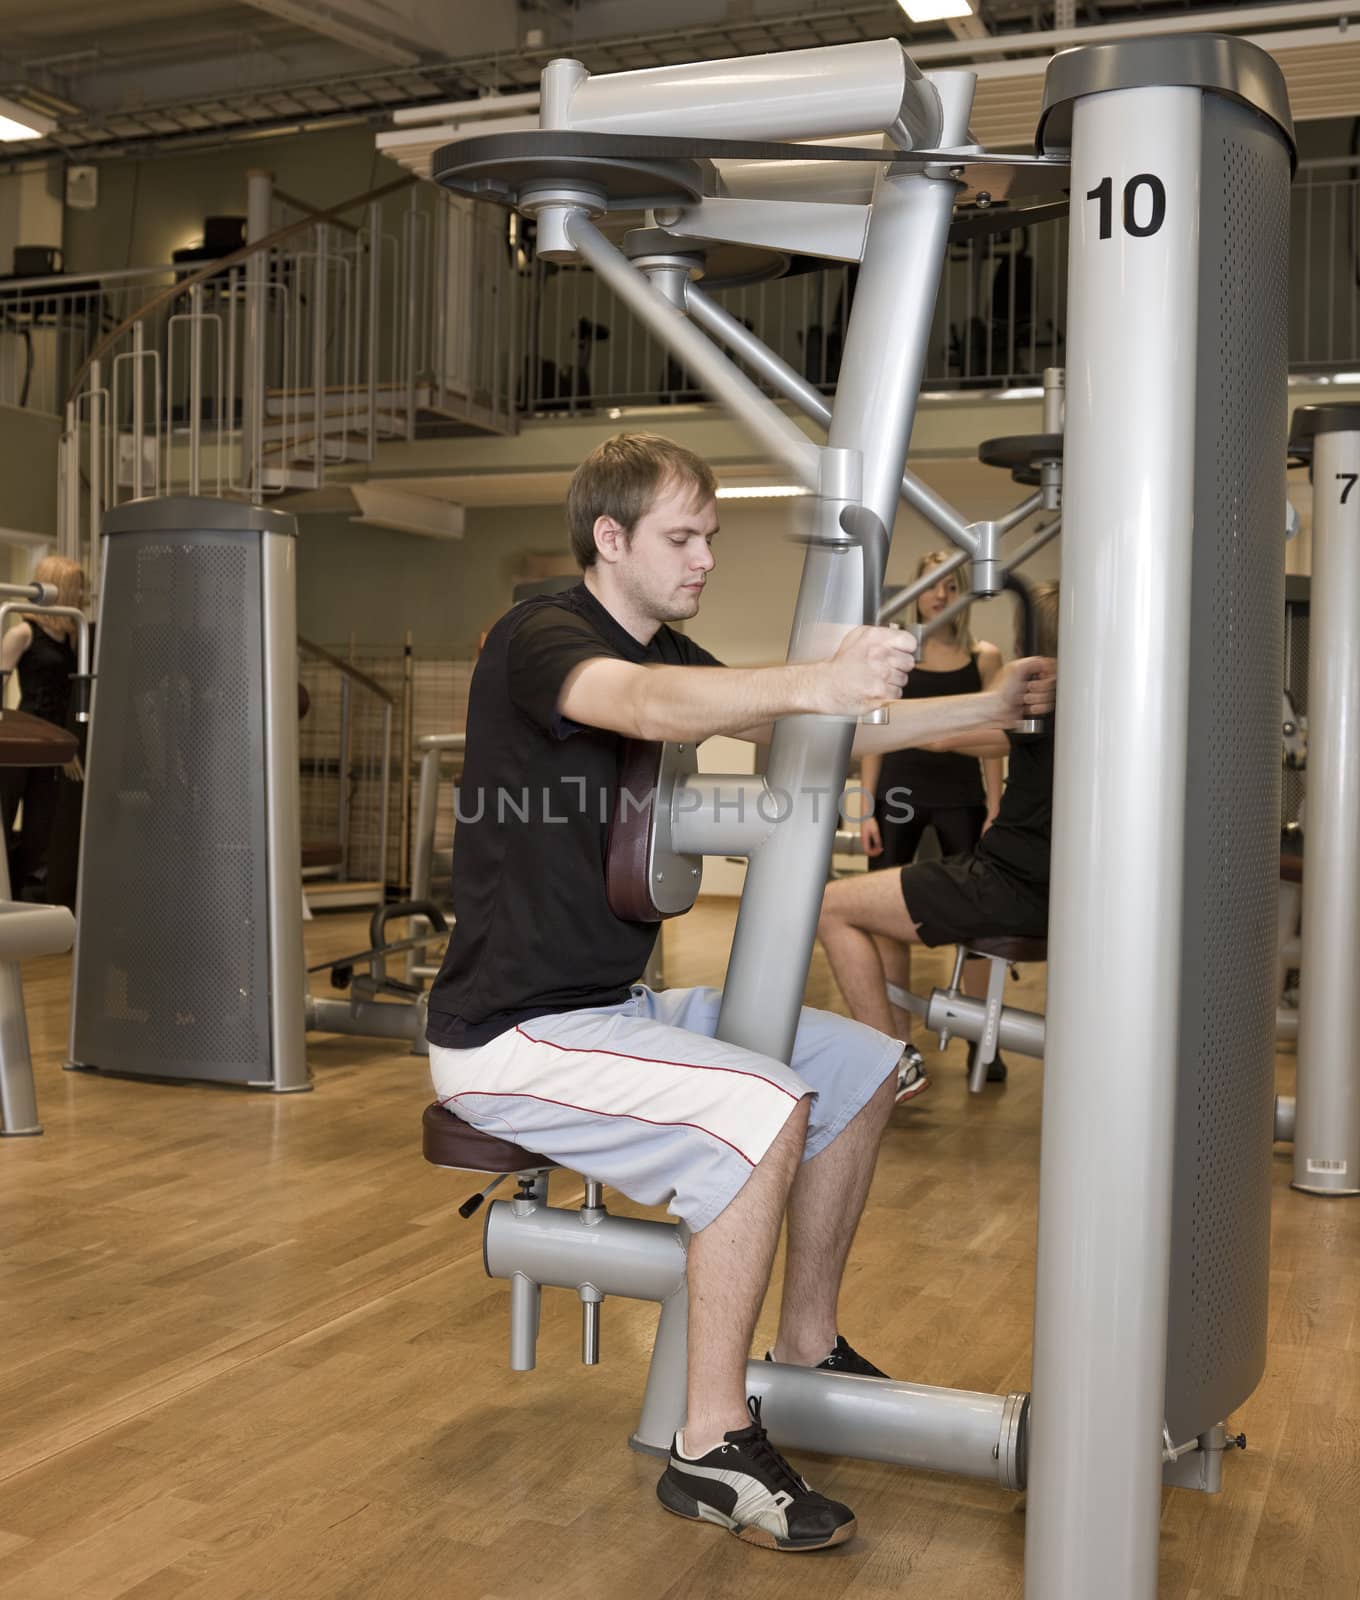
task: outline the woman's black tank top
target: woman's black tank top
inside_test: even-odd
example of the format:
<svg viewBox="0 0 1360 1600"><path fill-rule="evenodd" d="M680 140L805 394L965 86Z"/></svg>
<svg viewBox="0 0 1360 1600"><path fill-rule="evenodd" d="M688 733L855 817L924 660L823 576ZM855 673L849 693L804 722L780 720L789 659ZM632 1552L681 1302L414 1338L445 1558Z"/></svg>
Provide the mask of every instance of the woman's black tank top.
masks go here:
<svg viewBox="0 0 1360 1600"><path fill-rule="evenodd" d="M939 752L911 749L884 754L875 801L876 809L881 809L888 789L899 786L911 790L911 803L916 811L986 805L979 759L954 752ZM948 671L931 671L917 666L911 673L901 695L905 699L920 699L981 692L983 688L975 650L965 665Z"/></svg>
<svg viewBox="0 0 1360 1600"><path fill-rule="evenodd" d="M31 623L32 641L19 660L18 669L21 692L19 709L60 726L65 726L71 695L71 678L77 667L76 652L69 641L53 639L38 623Z"/></svg>

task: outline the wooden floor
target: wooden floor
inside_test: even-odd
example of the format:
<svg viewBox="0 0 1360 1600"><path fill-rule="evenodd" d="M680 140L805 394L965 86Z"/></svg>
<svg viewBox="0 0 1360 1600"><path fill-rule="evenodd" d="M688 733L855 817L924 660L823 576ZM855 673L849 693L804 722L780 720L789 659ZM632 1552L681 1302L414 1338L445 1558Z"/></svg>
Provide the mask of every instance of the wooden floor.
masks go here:
<svg viewBox="0 0 1360 1600"><path fill-rule="evenodd" d="M980 1484L837 1459L806 1462L817 1485L854 1506L862 1533L847 1547L793 1562L664 1514L652 1495L658 1465L624 1447L640 1397L655 1310L612 1300L603 1309L603 1366L579 1366L579 1306L567 1293L546 1292L538 1372L507 1371L507 1288L483 1276L479 1226L454 1212L473 1184L421 1161L418 1117L429 1096L424 1064L394 1044L326 1038L311 1041L316 1093L291 1096L116 1081L61 1072L70 967L53 958L24 969L45 1137L0 1141L0 1600L780 1600L805 1593L827 1600L1004 1600L1021 1595L1023 1511L1017 1496ZM1229 1458L1220 1497L1173 1491L1164 1500L1163 1600L1357 1600L1360 1578L1360 1203L1296 1195L1276 1155L1271 1362L1259 1392L1235 1419L1250 1448ZM1019 1060L1004 1090L969 1098L957 1044L932 1065L936 1085L887 1132L844 1298L843 1332L878 1363L901 1377L999 1392L1027 1387L1041 1069ZM671 983L719 982L731 936L731 907L710 903L666 931ZM312 959L362 945L365 917L346 914L308 925ZM808 998L838 1005L819 954ZM1041 1006L1041 971L1016 996ZM1292 1088L1292 1057L1282 1056L1281 1088Z"/></svg>

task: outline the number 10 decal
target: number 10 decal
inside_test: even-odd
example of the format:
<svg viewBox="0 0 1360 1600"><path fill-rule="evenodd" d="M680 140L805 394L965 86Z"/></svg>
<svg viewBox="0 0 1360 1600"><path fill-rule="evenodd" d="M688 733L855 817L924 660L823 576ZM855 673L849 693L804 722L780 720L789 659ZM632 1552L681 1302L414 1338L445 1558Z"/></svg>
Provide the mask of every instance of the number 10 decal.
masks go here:
<svg viewBox="0 0 1360 1600"><path fill-rule="evenodd" d="M1142 238L1156 234L1164 223L1166 211L1166 191L1162 180L1154 174L1140 173L1129 179L1123 190L1123 229L1131 237ZM1111 239L1113 231L1113 179L1107 175L1085 198L1099 202L1099 239ZM1146 219L1139 221L1139 211L1146 211ZM1150 198L1143 200L1144 190Z"/></svg>

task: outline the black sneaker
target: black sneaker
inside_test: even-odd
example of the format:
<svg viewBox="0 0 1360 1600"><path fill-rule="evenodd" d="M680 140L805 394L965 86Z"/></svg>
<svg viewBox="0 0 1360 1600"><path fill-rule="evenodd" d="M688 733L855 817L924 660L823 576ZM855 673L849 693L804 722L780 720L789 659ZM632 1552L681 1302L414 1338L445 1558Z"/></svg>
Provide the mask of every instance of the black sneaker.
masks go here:
<svg viewBox="0 0 1360 1600"><path fill-rule="evenodd" d="M794 1552L819 1549L843 1543L855 1535L856 1519L848 1507L814 1492L773 1447L760 1421L760 1401L748 1400L753 1425L725 1434L723 1443L694 1461L682 1457L673 1441L668 1466L658 1482L657 1495L663 1506L677 1515L720 1525L745 1541L763 1548Z"/></svg>
<svg viewBox="0 0 1360 1600"><path fill-rule="evenodd" d="M1005 1082L1008 1074L1007 1064L998 1052L988 1066L985 1081L991 1083ZM967 1063L967 1072L970 1078L975 1064L979 1047L977 1043L971 1043L968 1050Z"/></svg>
<svg viewBox="0 0 1360 1600"><path fill-rule="evenodd" d="M883 1378L889 1376L864 1358L841 1336L837 1335L833 1350L827 1358L818 1364L817 1370L823 1370Z"/></svg>
<svg viewBox="0 0 1360 1600"><path fill-rule="evenodd" d="M884 1378L888 1376L853 1349L842 1336L837 1335L832 1353L813 1369ZM772 1353L767 1351L764 1357L765 1361L773 1361Z"/></svg>

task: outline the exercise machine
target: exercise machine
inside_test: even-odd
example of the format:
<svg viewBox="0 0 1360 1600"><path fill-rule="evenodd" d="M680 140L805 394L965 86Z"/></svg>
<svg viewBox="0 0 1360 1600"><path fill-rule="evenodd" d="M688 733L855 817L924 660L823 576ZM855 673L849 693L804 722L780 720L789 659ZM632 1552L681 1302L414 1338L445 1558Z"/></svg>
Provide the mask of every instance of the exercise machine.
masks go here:
<svg viewBox="0 0 1360 1600"><path fill-rule="evenodd" d="M19 962L30 957L64 953L73 943L75 922L67 907L24 904L11 899L6 837L0 834L0 1136L39 1136L43 1131L38 1114ZM40 718L16 710L0 709L0 767L61 766L74 758L78 747L75 735ZM79 722L89 721L91 684L88 621L81 612L57 605L57 591L53 585L34 582L30 584L0 584L0 595L7 597L0 609L0 630L7 614L17 610L78 618L77 674L74 689L74 714Z"/></svg>
<svg viewBox="0 0 1360 1600"><path fill-rule="evenodd" d="M1239 39L1176 37L1085 47L1056 55L1047 72L1036 158L988 156L967 137L973 78L966 70L921 75L893 40L591 78L578 62L551 62L542 77L542 131L465 140L435 154L434 175L451 188L535 215L542 254L584 260L786 470L819 495L789 650L794 660L822 656L840 630L878 614L883 559L899 494L935 517L984 575L998 563L903 472L943 254L960 199L969 228L1065 188L1072 193L1064 485L1063 686L1059 707L1033 1395L985 1396L752 1363L747 1378L780 1442L1027 1485L1026 1591L1032 1600L1149 1600L1156 1592L1162 1482L1216 1487L1229 1436L1223 1421L1259 1381L1265 1360L1279 757L1270 714L1279 690L1286 379L1286 264L1292 129L1282 76L1266 53ZM702 851L751 854L718 1030L721 1037L787 1060L815 930L854 725L802 716L778 724L764 778L695 778L692 750L667 749L638 885L658 915L683 909ZM519 1174L518 1194L486 1215L486 1266L511 1282L511 1364L530 1366L541 1286L571 1287L583 1300L588 1360L606 1294L657 1300L662 1312L635 1443L664 1450L684 1408L684 1233L670 1224L608 1216L590 1182L580 1215L547 1205L543 1158L480 1136L438 1108L425 1117L426 1153L443 1165ZM814 444L704 335L725 327L691 285L710 241L804 250L862 263L825 447ZM634 208L668 235L629 259L595 225L606 211ZM732 334L727 348L770 382L780 363Z"/></svg>
<svg viewBox="0 0 1360 1600"><path fill-rule="evenodd" d="M1308 747L1307 851L1303 882L1296 1095L1276 1097L1275 1137L1293 1143L1293 1187L1318 1195L1360 1195L1360 1001L1354 972L1355 952L1360 946L1360 771L1355 756L1354 725L1360 710L1360 524L1360 405L1338 404L1298 408L1289 440L1290 459L1308 466L1313 489L1312 581L1309 592L1307 706L1312 737Z"/></svg>
<svg viewBox="0 0 1360 1600"><path fill-rule="evenodd" d="M288 1093L309 1088L304 1035L304 962L301 919L295 597L295 521L286 514L227 500L177 497L129 502L107 512L103 530L102 620L96 643L101 703L118 709L92 723L87 762L71 1019L70 1065L83 1069L142 1077L236 1083Z"/></svg>

